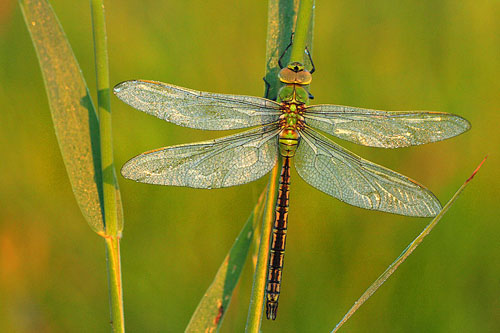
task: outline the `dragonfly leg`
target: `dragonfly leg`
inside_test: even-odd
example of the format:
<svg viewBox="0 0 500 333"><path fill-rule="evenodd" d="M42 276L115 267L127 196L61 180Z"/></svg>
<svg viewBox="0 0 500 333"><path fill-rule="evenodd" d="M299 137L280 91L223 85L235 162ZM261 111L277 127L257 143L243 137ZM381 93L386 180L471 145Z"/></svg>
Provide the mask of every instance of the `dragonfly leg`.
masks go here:
<svg viewBox="0 0 500 333"><path fill-rule="evenodd" d="M283 69L285 67L282 62L283 58L288 50L293 44L293 41L294 33L292 33L291 36L290 42L285 49L278 60L278 64L280 68L281 69ZM315 67L311 54L309 50L306 45L305 51L310 61L312 67L310 71L309 70L310 74L313 74L314 73L316 68Z"/></svg>
<svg viewBox="0 0 500 333"><path fill-rule="evenodd" d="M310 74L313 74L315 71L315 67L314 63L312 59L312 57L309 50L308 49L306 45L305 52L308 56L312 67L310 71L309 70Z"/></svg>
<svg viewBox="0 0 500 333"><path fill-rule="evenodd" d="M269 98L269 91L271 86L269 82L267 81L266 77L263 77L263 81L265 82L265 93L264 97L267 98Z"/></svg>
<svg viewBox="0 0 500 333"><path fill-rule="evenodd" d="M315 66L313 61L312 58L311 54L307 47L306 45L305 52L307 54L310 61L312 67L309 73L312 74L315 72ZM314 99L314 97L308 90L308 95L309 99Z"/></svg>
<svg viewBox="0 0 500 333"><path fill-rule="evenodd" d="M283 58L286 53L293 43L293 41L294 33L292 32L290 40L290 42L283 52L278 60L278 64L281 70L282 69L285 67L282 63Z"/></svg>
<svg viewBox="0 0 500 333"><path fill-rule="evenodd" d="M314 96L308 91L307 90L308 96L309 99L314 99Z"/></svg>

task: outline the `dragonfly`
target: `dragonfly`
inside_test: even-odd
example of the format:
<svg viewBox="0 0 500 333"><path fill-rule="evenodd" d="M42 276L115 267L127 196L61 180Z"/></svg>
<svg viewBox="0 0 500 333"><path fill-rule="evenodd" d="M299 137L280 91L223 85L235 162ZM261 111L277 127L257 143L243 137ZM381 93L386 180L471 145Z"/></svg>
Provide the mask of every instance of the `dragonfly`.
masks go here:
<svg viewBox="0 0 500 333"><path fill-rule="evenodd" d="M313 67L309 72L301 62L292 62L282 67L278 75L282 85L276 101L259 97L203 92L155 81L139 80L124 81L115 86L114 92L117 97L134 108L180 126L205 130L228 130L252 127L246 131L209 141L165 147L143 153L126 162L120 171L124 177L142 183L210 189L229 187L247 183L258 179L269 173L280 159L282 164L271 241L266 284L266 316L273 321L276 317L281 285L288 220L290 172L292 158L297 172L303 180L323 192L353 206L408 216L433 217L441 210L441 204L431 191L408 177L364 159L335 143L320 132L364 146L387 148L397 148L423 144L443 140L460 134L470 129L470 123L462 117L448 113L428 111L384 111L337 105L309 105L310 94L308 88L312 80Z"/></svg>

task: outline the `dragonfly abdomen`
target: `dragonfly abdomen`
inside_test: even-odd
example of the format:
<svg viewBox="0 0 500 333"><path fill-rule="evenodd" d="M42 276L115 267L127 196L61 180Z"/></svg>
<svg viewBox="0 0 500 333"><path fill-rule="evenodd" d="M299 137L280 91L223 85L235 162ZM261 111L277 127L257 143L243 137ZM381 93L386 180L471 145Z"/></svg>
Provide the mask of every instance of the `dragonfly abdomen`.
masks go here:
<svg viewBox="0 0 500 333"><path fill-rule="evenodd" d="M275 212L275 218L272 233L271 249L268 267L268 274L266 291L267 295L266 306L266 315L268 319L275 319L276 317L281 282L285 248L287 229L287 224L289 205L290 166L290 157L284 157L284 161L280 178L279 189Z"/></svg>
<svg viewBox="0 0 500 333"><path fill-rule="evenodd" d="M281 156L286 157L294 157L300 138L299 132L294 129L285 129L280 132L279 137L279 148Z"/></svg>

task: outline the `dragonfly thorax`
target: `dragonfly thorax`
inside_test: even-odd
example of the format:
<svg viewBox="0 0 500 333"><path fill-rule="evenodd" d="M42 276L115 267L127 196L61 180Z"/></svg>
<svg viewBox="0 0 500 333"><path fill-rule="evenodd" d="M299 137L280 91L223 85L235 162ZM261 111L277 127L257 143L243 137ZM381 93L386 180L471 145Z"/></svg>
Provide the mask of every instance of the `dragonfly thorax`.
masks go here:
<svg viewBox="0 0 500 333"><path fill-rule="evenodd" d="M304 86L311 82L311 74L305 70L304 66L297 62L293 62L281 70L279 74L280 81L286 84L279 90L277 100L281 105L281 109L283 113L280 117L280 124L281 130L279 134L279 146L280 154L284 157L294 157L300 138L299 130L304 127L304 119L302 115L306 104L308 103L309 95Z"/></svg>
<svg viewBox="0 0 500 333"><path fill-rule="evenodd" d="M307 90L303 86L296 84L287 84L279 89L277 101L282 103L295 104L299 105L300 104L307 104L309 99L309 95Z"/></svg>
<svg viewBox="0 0 500 333"><path fill-rule="evenodd" d="M279 135L279 146L280 154L284 157L293 157L294 155L300 139L300 135L299 130L304 127L304 119L302 115L304 104L293 104L283 103L283 113L280 117L279 123L281 128Z"/></svg>

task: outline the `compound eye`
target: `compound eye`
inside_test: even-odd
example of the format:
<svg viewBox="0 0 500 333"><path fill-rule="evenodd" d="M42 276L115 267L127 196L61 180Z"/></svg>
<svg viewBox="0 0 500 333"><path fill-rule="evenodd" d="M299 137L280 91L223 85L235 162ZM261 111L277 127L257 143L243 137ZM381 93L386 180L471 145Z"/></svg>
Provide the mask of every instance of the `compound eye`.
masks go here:
<svg viewBox="0 0 500 333"><path fill-rule="evenodd" d="M294 72L292 68L288 67L284 68L279 72L279 78L281 82L286 83L293 83L295 80L296 73Z"/></svg>

